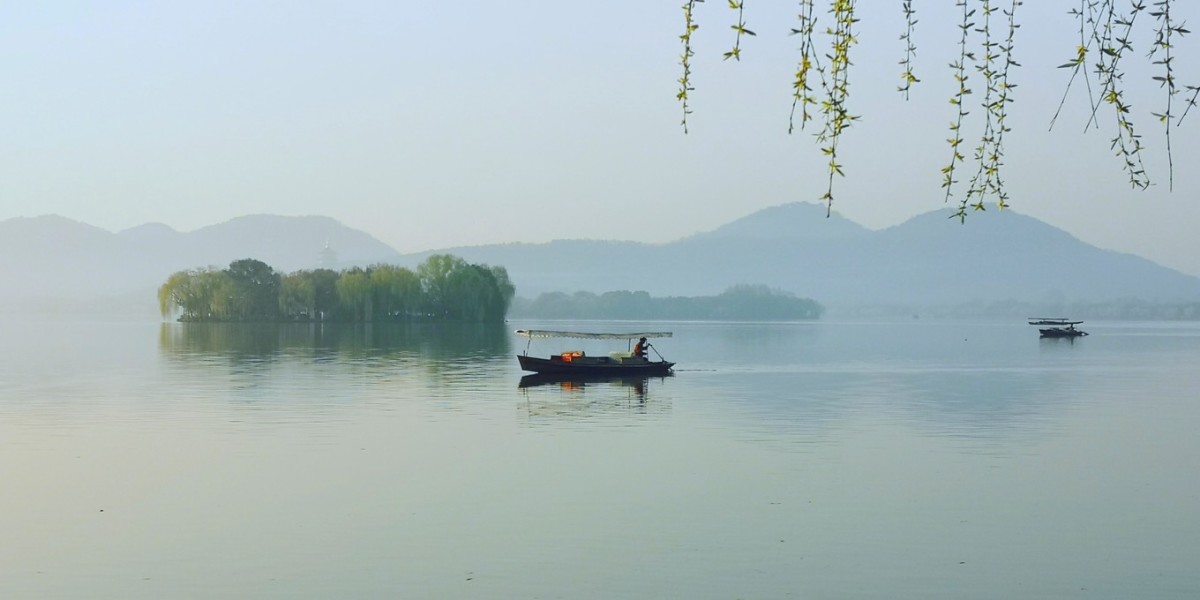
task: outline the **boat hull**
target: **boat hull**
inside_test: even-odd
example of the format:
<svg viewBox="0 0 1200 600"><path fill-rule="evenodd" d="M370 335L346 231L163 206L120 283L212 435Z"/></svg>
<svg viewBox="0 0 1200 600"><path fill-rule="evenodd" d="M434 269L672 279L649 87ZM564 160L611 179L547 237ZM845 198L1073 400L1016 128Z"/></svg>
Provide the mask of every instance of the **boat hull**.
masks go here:
<svg viewBox="0 0 1200 600"><path fill-rule="evenodd" d="M566 361L556 358L548 359L524 355L517 355L520 365L523 370L541 374L601 376L658 375L669 373L675 363L667 361L620 361L603 358L595 360L578 359L570 361Z"/></svg>
<svg viewBox="0 0 1200 600"><path fill-rule="evenodd" d="M1071 338L1089 335L1085 332L1080 330L1063 328L1045 328L1047 329L1039 329L1041 337L1056 338Z"/></svg>

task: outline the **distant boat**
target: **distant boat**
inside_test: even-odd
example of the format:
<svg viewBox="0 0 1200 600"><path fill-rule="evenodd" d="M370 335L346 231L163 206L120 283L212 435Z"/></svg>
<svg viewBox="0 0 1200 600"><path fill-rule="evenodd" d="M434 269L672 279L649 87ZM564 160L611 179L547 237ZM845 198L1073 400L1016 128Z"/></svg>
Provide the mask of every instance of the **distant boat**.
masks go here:
<svg viewBox="0 0 1200 600"><path fill-rule="evenodd" d="M1072 338L1090 335L1086 332L1075 328L1084 321L1072 321L1065 318L1048 318L1040 317L1029 319L1029 325L1039 326L1040 336L1050 338Z"/></svg>
<svg viewBox="0 0 1200 600"><path fill-rule="evenodd" d="M565 350L545 358L528 356L528 343L526 351L517 357L522 370L543 374L592 376L601 375L619 376L640 375L662 375L670 372L675 363L667 361L659 355L657 362L644 356L635 356L631 351L614 351L605 356L590 356L580 350ZM531 344L533 338L559 338L625 340L628 348L634 339L672 337L672 332L596 333L541 330L516 330L516 334L529 338ZM657 354L658 350L648 345Z"/></svg>

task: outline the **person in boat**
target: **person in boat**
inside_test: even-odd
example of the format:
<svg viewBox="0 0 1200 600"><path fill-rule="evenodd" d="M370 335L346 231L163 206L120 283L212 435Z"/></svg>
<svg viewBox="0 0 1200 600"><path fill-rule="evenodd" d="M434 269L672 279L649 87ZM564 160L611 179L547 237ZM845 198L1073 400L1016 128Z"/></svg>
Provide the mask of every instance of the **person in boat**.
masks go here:
<svg viewBox="0 0 1200 600"><path fill-rule="evenodd" d="M647 349L650 345L647 341L647 337L641 337L633 349L633 357L646 358L647 353Z"/></svg>

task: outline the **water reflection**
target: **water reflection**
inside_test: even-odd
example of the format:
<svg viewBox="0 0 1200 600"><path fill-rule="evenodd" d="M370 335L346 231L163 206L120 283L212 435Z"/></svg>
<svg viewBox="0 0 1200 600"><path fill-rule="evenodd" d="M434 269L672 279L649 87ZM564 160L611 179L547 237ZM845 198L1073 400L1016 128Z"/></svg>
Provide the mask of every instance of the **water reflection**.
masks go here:
<svg viewBox="0 0 1200 600"><path fill-rule="evenodd" d="M0 497L1 598L218 596L323 597L785 597L1015 597L1196 598L1200 523L1195 517L1199 371L1200 325L1098 329L1084 342L1041 344L1020 326L825 324L739 339L740 324L675 324L670 356L688 369L662 379L522 382L504 330L426 328L239 326L28 322L7 325L0 353L0 469L7 485Z"/></svg>
<svg viewBox="0 0 1200 600"><path fill-rule="evenodd" d="M603 384L614 385L633 388L640 395L644 396L646 383L652 378L644 375L616 376L599 374L599 375L540 374L524 375L519 382L518 387L525 388L549 385L558 385L565 388L583 390L587 385L597 386ZM674 373L669 373L653 378L661 381L667 377L673 377Z"/></svg>
<svg viewBox="0 0 1200 600"><path fill-rule="evenodd" d="M479 325L451 323L429 324L360 324L220 323L163 323L160 329L159 346L164 355L181 358L221 356L236 362L256 362L284 357L309 356L317 360L329 360L339 356L359 357L395 354L410 354L437 361L503 356L510 355L510 340L504 324Z"/></svg>
<svg viewBox="0 0 1200 600"><path fill-rule="evenodd" d="M665 398L655 398L650 390L652 386L661 386L672 374L657 377L635 376L616 377L599 375L595 376L536 374L523 376L518 384L525 397L525 407L530 417L583 418L619 414L666 414L671 404Z"/></svg>
<svg viewBox="0 0 1200 600"><path fill-rule="evenodd" d="M1072 337L1060 336L1056 337L1040 336L1039 339L1039 345L1042 347L1053 347L1061 345L1066 346L1074 346L1080 336L1070 336Z"/></svg>

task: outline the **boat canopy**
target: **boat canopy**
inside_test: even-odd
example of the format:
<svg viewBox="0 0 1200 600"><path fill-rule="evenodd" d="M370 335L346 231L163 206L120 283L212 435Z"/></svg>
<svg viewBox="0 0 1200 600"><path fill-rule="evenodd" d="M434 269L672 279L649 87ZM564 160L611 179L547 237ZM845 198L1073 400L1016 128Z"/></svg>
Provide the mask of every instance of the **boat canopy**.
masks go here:
<svg viewBox="0 0 1200 600"><path fill-rule="evenodd" d="M521 336L529 338L560 338L626 340L644 337L649 338L667 338L672 337L672 332L640 332L618 333L600 333L542 330L532 330L519 329L514 332Z"/></svg>
<svg viewBox="0 0 1200 600"><path fill-rule="evenodd" d="M1078 325L1083 323L1083 321L1072 321L1065 318L1030 317L1028 320L1030 325L1056 326L1071 325Z"/></svg>

